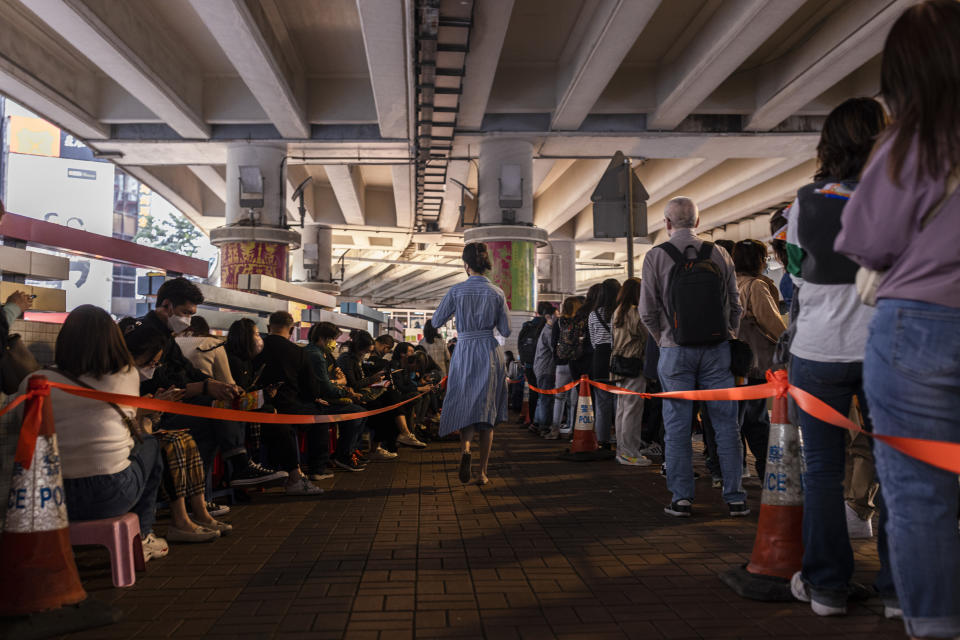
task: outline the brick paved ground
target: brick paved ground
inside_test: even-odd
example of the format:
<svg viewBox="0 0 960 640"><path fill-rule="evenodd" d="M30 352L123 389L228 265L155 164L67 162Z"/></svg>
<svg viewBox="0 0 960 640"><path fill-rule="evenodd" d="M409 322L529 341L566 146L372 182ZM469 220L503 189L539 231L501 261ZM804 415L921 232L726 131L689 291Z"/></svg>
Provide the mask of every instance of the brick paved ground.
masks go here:
<svg viewBox="0 0 960 640"><path fill-rule="evenodd" d="M563 444L541 441L512 425L498 429L488 487L462 486L456 478L457 445L437 442L424 452L403 449L400 461L375 463L363 474L342 473L324 484L328 493L318 498L285 498L274 489L233 510L234 534L211 544L174 546L167 558L150 563L131 589L112 589L105 553L87 549L80 553L81 574L92 596L115 604L124 614L123 622L70 638L197 637L375 639L453 637L493 638L757 638L768 637L903 638L902 623L882 619L880 601L852 605L847 618L820 619L806 605L757 603L740 599L718 580L717 574L746 560L752 545L759 499L759 481L746 480L753 516L731 520L708 480L698 481L694 519L678 520L661 513L668 496L656 467L630 468L611 463L569 463L555 458ZM868 582L877 567L875 543L857 542L858 579Z"/></svg>

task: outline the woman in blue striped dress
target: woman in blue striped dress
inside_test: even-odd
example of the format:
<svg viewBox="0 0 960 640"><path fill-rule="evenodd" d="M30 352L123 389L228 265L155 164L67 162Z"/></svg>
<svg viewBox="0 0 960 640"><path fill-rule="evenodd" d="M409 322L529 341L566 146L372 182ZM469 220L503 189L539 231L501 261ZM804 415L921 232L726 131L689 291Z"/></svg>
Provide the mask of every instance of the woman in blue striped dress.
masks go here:
<svg viewBox="0 0 960 640"><path fill-rule="evenodd" d="M504 357L493 332L495 328L504 337L511 335L504 292L483 275L492 268L485 243L470 243L465 246L462 256L469 279L452 287L433 314L432 325L442 327L452 316L456 317L458 340L450 364L439 432L443 436L459 431L462 451L458 478L465 483L470 480L471 458L470 447L475 430L480 433L480 466L476 482L482 485L488 483L487 470L492 445L494 424L507 420L507 387Z"/></svg>

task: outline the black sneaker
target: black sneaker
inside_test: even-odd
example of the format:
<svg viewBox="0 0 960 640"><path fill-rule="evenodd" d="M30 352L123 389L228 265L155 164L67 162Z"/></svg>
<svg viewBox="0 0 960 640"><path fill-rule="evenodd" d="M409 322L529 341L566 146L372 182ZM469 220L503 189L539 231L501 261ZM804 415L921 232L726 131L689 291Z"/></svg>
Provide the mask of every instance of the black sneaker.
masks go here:
<svg viewBox="0 0 960 640"><path fill-rule="evenodd" d="M356 459L352 459L345 461L334 459L333 463L337 468L353 472L365 471L365 467L359 463Z"/></svg>
<svg viewBox="0 0 960 640"><path fill-rule="evenodd" d="M672 502L672 503L664 508L664 513L676 517L690 517L692 513L691 501L682 498L681 500Z"/></svg>
<svg viewBox="0 0 960 640"><path fill-rule="evenodd" d="M750 510L745 502L737 502L728 504L729 510L729 515L732 517L744 517L750 515Z"/></svg>
<svg viewBox="0 0 960 640"><path fill-rule="evenodd" d="M271 483L288 477L287 471L276 471L272 469L266 468L259 464L254 462L248 458L246 467L235 471L232 476L230 483L230 487L239 487L256 486Z"/></svg>

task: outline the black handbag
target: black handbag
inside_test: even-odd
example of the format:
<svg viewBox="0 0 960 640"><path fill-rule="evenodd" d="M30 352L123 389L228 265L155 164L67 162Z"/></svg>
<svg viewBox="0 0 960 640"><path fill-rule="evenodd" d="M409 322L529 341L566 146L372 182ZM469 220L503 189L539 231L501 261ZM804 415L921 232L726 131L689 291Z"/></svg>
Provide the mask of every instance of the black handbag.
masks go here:
<svg viewBox="0 0 960 640"><path fill-rule="evenodd" d="M734 376L746 377L750 373L753 363L753 353L750 345L743 341L738 339L732 339L728 341L730 347L731 357L731 362L730 369Z"/></svg>
<svg viewBox="0 0 960 640"><path fill-rule="evenodd" d="M643 360L640 358L628 357L617 355L613 355L610 360L609 369L610 373L617 376L627 378L634 378L640 376L643 370Z"/></svg>

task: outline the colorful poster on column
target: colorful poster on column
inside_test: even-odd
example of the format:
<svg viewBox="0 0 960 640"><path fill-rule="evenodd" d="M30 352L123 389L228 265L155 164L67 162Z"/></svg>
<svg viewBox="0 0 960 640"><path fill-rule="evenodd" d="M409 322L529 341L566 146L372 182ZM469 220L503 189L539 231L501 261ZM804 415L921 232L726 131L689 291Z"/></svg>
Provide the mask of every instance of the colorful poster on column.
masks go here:
<svg viewBox="0 0 960 640"><path fill-rule="evenodd" d="M487 243L492 263L490 278L492 282L503 289L510 311L535 311L536 303L536 273L535 264L536 248L535 243L528 241L492 241Z"/></svg>
<svg viewBox="0 0 960 640"><path fill-rule="evenodd" d="M254 274L265 275L286 281L287 269L287 245L264 242L247 241L224 244L221 248L221 266L222 286L228 288L236 288L238 276L242 274Z"/></svg>

